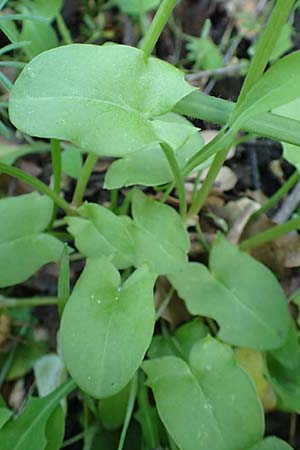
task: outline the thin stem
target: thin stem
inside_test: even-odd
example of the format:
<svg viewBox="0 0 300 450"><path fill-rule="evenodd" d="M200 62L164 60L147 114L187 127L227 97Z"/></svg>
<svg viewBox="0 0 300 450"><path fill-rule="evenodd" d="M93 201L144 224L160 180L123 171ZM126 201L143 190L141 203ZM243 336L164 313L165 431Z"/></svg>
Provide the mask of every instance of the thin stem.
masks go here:
<svg viewBox="0 0 300 450"><path fill-rule="evenodd" d="M260 246L264 244L274 240L292 231L300 229L300 217L292 219L285 223L275 226L248 239L243 241L240 245L241 250L245 250L245 251L249 250L254 247Z"/></svg>
<svg viewBox="0 0 300 450"><path fill-rule="evenodd" d="M160 305L156 312L156 316L155 319L156 321L161 317L165 310L168 306L172 298L175 291L173 288L171 288Z"/></svg>
<svg viewBox="0 0 300 450"><path fill-rule="evenodd" d="M19 340L15 340L15 343L13 349L11 349L2 365L0 373L0 388L1 388L6 378L6 377L10 370L16 356L19 344ZM23 325L18 334L16 337L20 339L24 337L27 331L28 327L27 325Z"/></svg>
<svg viewBox="0 0 300 450"><path fill-rule="evenodd" d="M56 297L43 297L21 298L13 298L5 297L0 295L0 308L14 308L33 307L42 306L55 305L59 302L58 301Z"/></svg>
<svg viewBox="0 0 300 450"><path fill-rule="evenodd" d="M83 166L75 189L73 197L72 202L73 205L78 206L82 203L83 198L88 182L98 158L98 156L93 154L89 154L87 157Z"/></svg>
<svg viewBox="0 0 300 450"><path fill-rule="evenodd" d="M163 0L160 6L157 11L149 29L140 46L140 47L144 52L147 58L149 57L153 50L167 22L172 13L172 12L176 5L177 0Z"/></svg>
<svg viewBox="0 0 300 450"><path fill-rule="evenodd" d="M212 188L219 171L223 165L226 158L228 152L228 148L223 149L225 150L220 151L216 154L212 164L204 181L198 193L195 197L188 213L188 217L198 214L204 203L208 195Z"/></svg>
<svg viewBox="0 0 300 450"><path fill-rule="evenodd" d="M63 199L60 196L41 181L34 177L28 174L22 170L8 165L0 162L0 172L4 173L11 176L23 181L49 197L60 207L69 215L77 215L77 211L73 208Z"/></svg>
<svg viewBox="0 0 300 450"><path fill-rule="evenodd" d="M247 94L252 87L261 77L268 63L273 50L281 34L281 30L287 21L292 8L295 3L295 0L277 0L268 23L257 44L255 55L251 63L237 102L237 108L243 102Z"/></svg>
<svg viewBox="0 0 300 450"><path fill-rule="evenodd" d="M126 412L125 418L120 438L118 448L118 450L123 450L124 445L129 425L133 411L137 393L138 385L138 379L137 374L136 372L131 382L129 395Z"/></svg>
<svg viewBox="0 0 300 450"><path fill-rule="evenodd" d="M207 121L216 124L224 125L227 124L235 107L235 103L208 95L200 91L194 91L176 104L173 111L183 115ZM284 142L298 146L300 141L300 121L288 118L271 113L266 113L256 118L252 118L242 125L241 129L254 135L268 138L280 142Z"/></svg>
<svg viewBox="0 0 300 450"><path fill-rule="evenodd" d="M171 147L167 143L162 143L161 146L164 152L166 158L172 171L178 192L180 205L179 205L181 217L184 219L187 207L184 183L184 179L182 175L173 151Z"/></svg>
<svg viewBox="0 0 300 450"><path fill-rule="evenodd" d="M53 191L59 196L60 196L61 179L62 169L61 149L60 145L60 141L56 139L51 139L51 150L52 166L54 181ZM54 204L52 217L51 224L51 226L56 217L57 213L57 208L58 210L57 204Z"/></svg>
<svg viewBox="0 0 300 450"><path fill-rule="evenodd" d="M260 216L269 210L281 200L289 191L300 179L300 174L297 169L287 181L283 184L279 190L262 205L260 209L255 212L251 217L249 221L249 223L251 223L258 219Z"/></svg>
<svg viewBox="0 0 300 450"><path fill-rule="evenodd" d="M65 448L84 439L84 432L81 432L71 438L67 439L69 440L64 441L60 448L61 449Z"/></svg>
<svg viewBox="0 0 300 450"><path fill-rule="evenodd" d="M56 17L56 21L57 23L58 29L62 37L64 44L71 44L73 43L71 35L67 27L63 17L61 14L62 13L58 13Z"/></svg>

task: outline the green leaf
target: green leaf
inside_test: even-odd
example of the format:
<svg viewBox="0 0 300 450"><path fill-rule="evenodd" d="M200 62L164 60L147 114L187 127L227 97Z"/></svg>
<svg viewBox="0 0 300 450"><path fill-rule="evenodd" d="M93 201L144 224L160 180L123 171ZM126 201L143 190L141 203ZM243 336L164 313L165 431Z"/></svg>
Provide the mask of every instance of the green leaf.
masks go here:
<svg viewBox="0 0 300 450"><path fill-rule="evenodd" d="M35 1L29 0L23 0L25 6L26 6L33 12L37 15L40 16L50 19L53 19L59 13L62 8L63 4L63 0L33 0Z"/></svg>
<svg viewBox="0 0 300 450"><path fill-rule="evenodd" d="M73 178L78 179L80 175L82 167L82 157L81 153L76 147L69 145L68 145L66 149L62 152L62 169L64 173Z"/></svg>
<svg viewBox="0 0 300 450"><path fill-rule="evenodd" d="M24 237L8 242L0 244L0 287L10 286L25 281L41 267L51 262L58 261L63 249L63 243L52 236L43 233Z"/></svg>
<svg viewBox="0 0 300 450"><path fill-rule="evenodd" d="M220 327L219 338L226 342L242 347L264 350L274 349L283 345L287 336L290 323L287 301L280 285L271 271L248 255L240 251L237 246L232 245L219 235L213 246L210 256L210 272L204 265L196 263L190 263L180 272L169 276L170 281L177 290L180 297L184 299L188 309L192 314L210 317L216 320Z"/></svg>
<svg viewBox="0 0 300 450"><path fill-rule="evenodd" d="M9 421L0 431L0 450L43 450L47 448L46 426L51 415L65 396L74 389L75 385L72 381L68 381L63 385L47 397L41 398L35 398L31 397L26 407L18 417L14 420Z"/></svg>
<svg viewBox="0 0 300 450"><path fill-rule="evenodd" d="M36 136L68 140L89 152L102 155L123 156L136 151L147 145L158 142L154 127L151 120L170 111L177 102L194 89L184 81L182 73L167 63L154 58L147 59L142 51L134 48L120 45L108 45L102 46L75 44L54 49L40 55L31 62L22 72L11 91L9 104L10 118L14 125L24 132Z"/></svg>
<svg viewBox="0 0 300 450"><path fill-rule="evenodd" d="M300 58L300 52L298 51L284 57L274 64L263 76L249 91L240 107L235 110L231 119L231 123L237 122L239 127L251 118L268 112L295 99L300 97L300 74L299 70Z"/></svg>
<svg viewBox="0 0 300 450"><path fill-rule="evenodd" d="M156 144L148 147L134 154L123 158L112 163L106 174L104 187L107 189L112 189L139 184L147 186L155 186L167 183L172 181L174 177L163 151L160 145ZM165 119L161 123L169 125L163 140L169 144L174 149L175 157L180 168L184 167L189 159L203 147L203 139L200 133L195 133L197 129L190 126L188 121L180 116L170 113L160 119Z"/></svg>
<svg viewBox="0 0 300 450"><path fill-rule="evenodd" d="M132 224L130 219L124 216L117 216L108 209L96 204L90 203L86 203L78 209L83 218L75 218L71 217L67 218L68 230L74 237L76 246L80 252L89 257L112 256L112 262L120 269L126 268L133 265L134 259L134 241L131 235L131 230Z"/></svg>
<svg viewBox="0 0 300 450"><path fill-rule="evenodd" d="M130 390L130 382L119 392L113 396L107 398L100 401L99 408L99 415L101 420L103 424L106 429L111 430L117 429L121 427L124 421L126 413L129 396Z"/></svg>
<svg viewBox="0 0 300 450"><path fill-rule="evenodd" d="M27 56L29 60L35 57L41 53L59 46L59 42L55 31L51 25L47 23L29 20L25 20L23 23L23 27L20 36L20 41L27 41L31 43L22 49Z"/></svg>
<svg viewBox="0 0 300 450"><path fill-rule="evenodd" d="M187 51L188 49L187 59L192 62L194 62L193 69L196 70L204 69L205 70L211 70L219 68L224 65L223 56L219 48L213 41L210 37L202 37L198 38L193 38L193 40L187 44Z"/></svg>
<svg viewBox="0 0 300 450"><path fill-rule="evenodd" d="M31 193L20 196L7 198L0 200L0 216L4 219L0 221L0 244L31 234L42 232L48 225L51 219L53 204L52 200L45 196L42 196L36 193Z"/></svg>
<svg viewBox="0 0 300 450"><path fill-rule="evenodd" d="M0 430L10 418L12 415L12 411L7 408L6 405L6 404L1 395L0 396Z"/></svg>
<svg viewBox="0 0 300 450"><path fill-rule="evenodd" d="M179 327L175 332L174 336L178 343L180 347L182 353L188 358L190 352L195 343L201 339L205 338L209 333L208 327L204 323L200 318L196 318Z"/></svg>
<svg viewBox="0 0 300 450"><path fill-rule="evenodd" d="M13 164L16 160L22 156L34 153L44 152L49 150L49 145L41 142L33 143L34 144L13 145L8 141L1 139L0 144L0 161L4 163L9 165Z"/></svg>
<svg viewBox="0 0 300 450"><path fill-rule="evenodd" d="M61 324L61 340L62 350L66 366L80 387L95 398L102 398L109 397L117 393L128 383L139 366L149 345L153 333L154 321L153 286L155 278L145 267L138 269L121 287L119 273L105 257L98 259L89 259L83 273L76 285L64 311Z"/></svg>
<svg viewBox="0 0 300 450"><path fill-rule="evenodd" d="M249 449L250 450L293 450L286 442L282 440L272 436L273 437L268 437L254 446Z"/></svg>
<svg viewBox="0 0 300 450"><path fill-rule="evenodd" d="M239 450L249 447L262 438L264 431L264 418L263 411L254 386L250 378L237 364L233 351L225 345L210 337L196 343L190 354L188 364L180 358L169 356L144 362L142 367L148 376L147 384L152 388L160 417L169 433L181 450L205 450L209 449L220 450Z"/></svg>
<svg viewBox="0 0 300 450"><path fill-rule="evenodd" d="M124 14L136 15L150 11L158 7L159 5L159 0L115 0L115 5L119 7Z"/></svg>
<svg viewBox="0 0 300 450"><path fill-rule="evenodd" d="M295 100L280 107L273 110L273 113L285 117L291 118L299 121L299 127L300 125L300 100L299 98ZM283 155L286 160L290 163L294 165L300 171L300 147L291 144L283 143L283 148L284 152Z"/></svg>
<svg viewBox="0 0 300 450"><path fill-rule="evenodd" d="M270 353L267 358L267 374L268 380L276 394L277 400L277 408L284 411L300 413L300 362L299 353L295 361L295 366L297 363L297 367L293 370L292 370L280 364Z"/></svg>
<svg viewBox="0 0 300 450"><path fill-rule="evenodd" d="M51 219L53 207L53 202L47 197L34 193L0 200L0 216L4 218L0 223L0 287L4 287L19 283L24 281L45 264L55 261L59 259L63 249L63 243L52 236L41 233L48 225Z"/></svg>
<svg viewBox="0 0 300 450"><path fill-rule="evenodd" d="M42 356L46 353L47 349L47 344L45 340L38 341L36 340L32 329L29 329L25 336L24 335L25 343L18 346L10 369L7 374L6 378L8 381L17 379L26 375L33 367L35 362ZM0 367L5 363L7 354L5 353L0 353Z"/></svg>
<svg viewBox="0 0 300 450"><path fill-rule="evenodd" d="M134 189L132 197L132 212L134 224L132 228L132 235L135 242L135 263L136 267L147 264L152 272L159 274L166 274L175 272L183 267L187 261L187 253L190 245L188 235L186 231L182 220L175 210L168 206L154 201L137 189Z"/></svg>
<svg viewBox="0 0 300 450"><path fill-rule="evenodd" d="M59 404L54 411L50 416L47 422L45 432L47 440L47 444L44 450L60 450L61 446L63 442L65 431L65 414L61 406Z"/></svg>

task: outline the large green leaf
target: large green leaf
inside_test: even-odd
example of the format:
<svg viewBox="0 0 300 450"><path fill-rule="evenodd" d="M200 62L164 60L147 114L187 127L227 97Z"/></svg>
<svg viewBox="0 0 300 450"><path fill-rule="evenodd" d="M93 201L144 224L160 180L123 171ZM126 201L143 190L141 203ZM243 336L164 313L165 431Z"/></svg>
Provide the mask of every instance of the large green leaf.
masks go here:
<svg viewBox="0 0 300 450"><path fill-rule="evenodd" d="M54 392L46 397L42 398L30 398L30 399L26 407L18 417L16 420L10 420L0 431L0 450L43 450L47 448L47 442L46 429L49 419L56 409L60 401L73 390L75 386L72 381L68 381ZM48 447L52 450L54 447Z"/></svg>
<svg viewBox="0 0 300 450"><path fill-rule="evenodd" d="M274 64L250 90L241 105L234 111L231 122L237 121L240 126L252 117L260 115L270 111L273 109L290 102L295 99L300 97L300 73L299 69L300 61L300 52L298 51L284 57Z"/></svg>
<svg viewBox="0 0 300 450"><path fill-rule="evenodd" d="M80 387L94 397L99 398L109 397L117 393L128 383L139 366L150 343L154 326L154 315L153 286L155 278L145 267L139 268L121 287L119 273L105 257L98 259L89 259L83 273L76 285L63 313L61 325L61 342L64 359L68 369Z"/></svg>
<svg viewBox="0 0 300 450"><path fill-rule="evenodd" d="M44 53L35 58L22 72L11 91L9 108L11 120L16 127L30 135L68 140L89 152L103 155L124 156L159 140L151 120L170 111L177 102L194 89L184 81L182 73L167 63L154 58L147 59L142 51L131 47L119 45L108 45L102 46L75 44L54 49Z"/></svg>
<svg viewBox="0 0 300 450"><path fill-rule="evenodd" d="M210 258L210 272L204 265L196 263L190 263L180 272L171 275L169 279L180 295L185 301L190 313L214 318L220 326L219 337L226 342L242 347L264 350L274 349L283 345L287 336L290 324L290 320L286 298L280 285L271 271L248 255L240 251L237 246L232 245L219 235L213 246Z"/></svg>
<svg viewBox="0 0 300 450"><path fill-rule="evenodd" d="M250 450L294 450L286 442L282 440L272 436L273 437L268 437L249 449Z"/></svg>
<svg viewBox="0 0 300 450"><path fill-rule="evenodd" d="M90 203L85 203L79 210L82 218L67 218L68 230L75 238L75 244L79 251L88 257L113 256L112 261L118 269L122 269L133 265L134 259L134 242L130 232L131 224L130 219L124 216L117 216L108 209L96 204Z"/></svg>
<svg viewBox="0 0 300 450"><path fill-rule="evenodd" d="M190 244L188 235L186 231L182 220L175 210L168 206L154 201L137 189L135 189L132 196L132 212L134 224L132 228L132 235L135 241L135 265L138 266L145 264L149 266L150 270L158 274L165 274L172 273L182 268L187 263L187 253Z"/></svg>
<svg viewBox="0 0 300 450"><path fill-rule="evenodd" d="M127 156L114 162L109 168L105 177L105 188L110 189L115 189L124 186L128 186L138 184L149 186L155 186L173 181L173 174L162 149L159 144L154 144L132 155ZM196 133L197 129L191 126L187 120L180 116L169 113L161 119L161 123L168 126L166 134L163 139L173 148L177 162L180 168L184 167L189 159L203 146L203 139L200 133Z"/></svg>
<svg viewBox="0 0 300 450"><path fill-rule="evenodd" d="M168 356L144 362L142 367L148 376L147 384L152 388L159 414L167 430L181 450L205 450L209 449L220 450L240 450L249 447L262 438L264 431L264 418L263 411L254 386L250 378L237 364L233 351L225 345L211 338L207 338L195 344L189 356L188 364L182 359L172 356Z"/></svg>
<svg viewBox="0 0 300 450"><path fill-rule="evenodd" d="M152 10L156 8L159 4L159 0L115 0L115 3L124 13L129 14L135 15L147 12Z"/></svg>
<svg viewBox="0 0 300 450"><path fill-rule="evenodd" d="M30 11L36 14L37 15L47 18L51 20L55 17L56 17L59 12L62 8L63 4L63 0L22 0L22 5L20 6L25 6Z"/></svg>
<svg viewBox="0 0 300 450"><path fill-rule="evenodd" d="M297 120L299 121L299 127L300 125L300 98L299 98L291 102L273 110L274 113L282 116ZM286 160L292 164L300 171L300 147L291 144L283 143L283 147L284 151L283 155Z"/></svg>
<svg viewBox="0 0 300 450"><path fill-rule="evenodd" d="M29 194L0 200L0 215L2 219L0 223L0 287L8 286L25 281L28 278L36 271L45 264L55 261L59 259L63 250L63 243L54 237L41 232L48 226L52 213L53 203L49 198L33 193Z"/></svg>

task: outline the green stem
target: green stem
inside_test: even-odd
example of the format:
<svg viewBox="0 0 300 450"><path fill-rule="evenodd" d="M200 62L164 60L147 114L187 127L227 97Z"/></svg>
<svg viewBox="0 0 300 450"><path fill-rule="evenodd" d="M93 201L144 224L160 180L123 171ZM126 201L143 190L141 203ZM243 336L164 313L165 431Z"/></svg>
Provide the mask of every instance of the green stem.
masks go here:
<svg viewBox="0 0 300 450"><path fill-rule="evenodd" d="M164 152L166 158L172 171L178 192L179 198L179 203L181 217L184 219L187 207L184 183L184 179L182 175L173 151L171 147L167 143L162 143L161 146Z"/></svg>
<svg viewBox="0 0 300 450"><path fill-rule="evenodd" d="M56 17L56 21L57 23L58 29L62 37L64 44L71 44L73 43L71 35L68 29L61 13L58 13Z"/></svg>
<svg viewBox="0 0 300 450"><path fill-rule="evenodd" d="M60 448L61 449L65 448L84 439L84 432L81 432L71 438L67 439L69 440L64 441Z"/></svg>
<svg viewBox="0 0 300 450"><path fill-rule="evenodd" d="M136 372L131 382L129 396L128 401L125 418L120 438L118 448L118 450L123 450L124 445L129 425L132 415L136 398L138 386L138 379L137 374Z"/></svg>
<svg viewBox="0 0 300 450"><path fill-rule="evenodd" d="M155 319L156 321L161 317L165 310L168 306L172 298L175 291L173 288L171 288L160 305L156 312L156 317Z"/></svg>
<svg viewBox="0 0 300 450"><path fill-rule="evenodd" d="M33 307L42 306L55 305L59 302L58 301L56 297L43 297L21 298L13 298L5 297L0 295L0 308L14 308Z"/></svg>
<svg viewBox="0 0 300 450"><path fill-rule="evenodd" d="M174 107L173 111L183 115L199 119L216 124L224 125L227 124L235 107L235 103L217 98L198 91L194 91L183 99ZM280 142L284 142L298 146L300 142L300 121L279 116L272 113L267 113L255 118L251 118L247 123L242 125L242 129L254 135L268 138Z"/></svg>
<svg viewBox="0 0 300 450"><path fill-rule="evenodd" d="M176 5L177 0L163 0L160 6L157 11L149 29L140 46L140 47L144 52L147 58L149 57L153 50L172 12Z"/></svg>
<svg viewBox="0 0 300 450"><path fill-rule="evenodd" d="M56 139L51 139L51 150L52 166L54 181L53 191L59 196L60 196L61 179L62 169L61 149L60 145L60 141ZM56 204L54 204L52 217L51 224L52 225L56 217L58 208Z"/></svg>
<svg viewBox="0 0 300 450"><path fill-rule="evenodd" d="M36 178L28 174L22 170L15 167L10 166L0 162L0 172L4 173L11 176L23 181L49 197L60 207L69 215L77 215L77 211L73 208L63 199L55 192L51 189L45 184Z"/></svg>
<svg viewBox="0 0 300 450"><path fill-rule="evenodd" d="M262 205L260 209L255 212L251 217L249 221L249 224L253 222L257 219L263 214L269 210L281 200L289 191L296 183L300 181L300 174L297 169L287 181L283 184L279 190Z"/></svg>
<svg viewBox="0 0 300 450"><path fill-rule="evenodd" d="M251 63L237 102L237 107L239 107L244 100L247 94L252 87L261 77L268 63L272 53L280 36L283 27L287 21L292 8L295 3L295 0L277 0L268 23L257 44L255 55Z"/></svg>
<svg viewBox="0 0 300 450"><path fill-rule="evenodd" d="M300 217L292 219L285 223L274 227L270 229L260 233L248 239L243 241L240 245L241 249L246 251L251 249L251 248L259 246L274 240L292 231L300 229Z"/></svg>
<svg viewBox="0 0 300 450"><path fill-rule="evenodd" d="M204 203L208 195L212 188L219 171L223 165L226 158L228 152L228 148L223 149L225 150L220 151L216 154L212 164L204 181L199 191L195 196L189 211L188 213L188 217L198 214Z"/></svg>
<svg viewBox="0 0 300 450"><path fill-rule="evenodd" d="M98 156L93 154L89 154L87 157L85 162L81 170L81 172L75 189L73 197L72 202L73 205L78 206L82 203L83 198L88 182L98 158Z"/></svg>

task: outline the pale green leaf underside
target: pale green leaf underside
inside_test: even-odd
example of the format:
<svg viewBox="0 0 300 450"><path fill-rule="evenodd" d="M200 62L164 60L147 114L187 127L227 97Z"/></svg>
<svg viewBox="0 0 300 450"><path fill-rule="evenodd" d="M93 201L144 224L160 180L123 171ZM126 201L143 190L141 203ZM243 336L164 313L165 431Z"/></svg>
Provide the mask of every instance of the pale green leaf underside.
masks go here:
<svg viewBox="0 0 300 450"><path fill-rule="evenodd" d="M204 265L196 263L190 263L180 272L171 275L169 279L180 295L185 301L190 313L214 318L220 326L219 337L226 342L243 347L265 350L273 349L281 346L284 342L288 332L290 322L286 299L280 285L272 273L263 265L244 253L240 252L237 247L230 244L223 238L218 238L214 245L210 257L210 272Z"/></svg>
<svg viewBox="0 0 300 450"><path fill-rule="evenodd" d="M237 365L232 349L211 338L207 338L195 344L190 354L188 364L182 359L172 356L168 356L144 362L142 367L148 376L147 384L152 388L160 417L175 442L181 450L240 450L249 447L262 438L264 430L264 415L254 386L248 375Z"/></svg>
<svg viewBox="0 0 300 450"><path fill-rule="evenodd" d="M88 259L86 267L75 287L71 296L65 307L61 324L61 340L62 350L66 366L77 384L85 391L94 397L99 398L109 397L117 393L128 383L139 366L150 343L154 327L154 315L153 286L155 278L145 267L138 270L120 287L120 274L105 257L98 259Z"/></svg>
<svg viewBox="0 0 300 450"><path fill-rule="evenodd" d="M120 45L107 45L103 46L75 44L52 49L40 55L27 65L17 80L11 92L9 108L11 121L17 128L33 136L68 140L89 152L103 155L122 156L135 152L148 145L159 141L152 124L151 120L170 111L177 102L194 89L184 81L182 73L167 63L154 58L146 59L142 51L131 47Z"/></svg>
<svg viewBox="0 0 300 450"><path fill-rule="evenodd" d="M243 103L234 112L231 122L237 121L238 125L246 122L249 118L263 114L300 97L300 73L299 69L300 61L300 52L298 51L284 57L274 64L250 90L247 95Z"/></svg>
<svg viewBox="0 0 300 450"><path fill-rule="evenodd" d="M132 155L130 155L114 162L109 168L105 177L105 188L110 189L115 189L124 186L130 186L136 184L148 186L155 186L173 181L173 174L162 149L159 144L154 144ZM167 142L174 151L176 159L180 168L183 168L191 157L203 147L203 139L199 132L197 134L197 129L191 126L187 120L177 115L170 113L164 117L164 122L160 121L165 127L165 135L160 134L162 141ZM168 125L167 120L170 121Z"/></svg>

